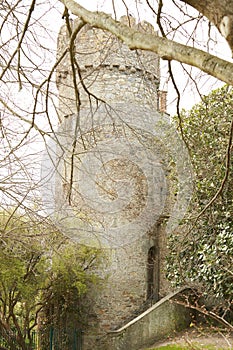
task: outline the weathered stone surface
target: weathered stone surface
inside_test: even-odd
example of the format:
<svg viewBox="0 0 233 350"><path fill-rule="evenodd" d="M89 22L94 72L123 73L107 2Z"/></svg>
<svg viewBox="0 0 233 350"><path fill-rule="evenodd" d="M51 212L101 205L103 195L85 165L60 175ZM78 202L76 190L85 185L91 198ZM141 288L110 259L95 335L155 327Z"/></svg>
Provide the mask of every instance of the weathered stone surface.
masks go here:
<svg viewBox="0 0 233 350"><path fill-rule="evenodd" d="M56 149L51 145L53 153L49 160L56 170L50 180L54 198L49 205L54 206L55 217L64 233L83 244L98 246L104 251L103 263L97 272L103 279L103 287L97 290L92 290L93 308L85 338L85 349L97 348L106 333L123 325L147 308L153 300L154 301L165 295L170 287L165 280L164 261L166 250L166 222L177 199L172 193L172 185L169 178L171 155L181 154L181 147L178 152L174 143L179 143L171 130L167 116L155 112L158 108L159 60L155 54L137 51L130 51L126 45L102 31L85 26L78 34L75 43L76 75L72 73L70 57L68 53L57 68L57 85L59 92L59 101L58 114L62 124L57 132ZM63 26L58 39L58 58L69 45L69 36ZM155 329L160 321L148 318L147 328ZM146 23L137 25L143 30L152 31L153 27ZM114 349L130 349L127 344L124 348L114 344ZM126 343L133 341L134 333L128 339L124 338ZM136 331L141 337L144 327ZM167 312L173 314L173 307L168 307ZM180 157L178 164L181 169L183 162ZM181 175L179 179L184 185L184 180ZM134 20L130 19L132 25L136 25ZM79 96L81 105L76 101ZM182 201L179 207L185 206ZM124 17L123 21L130 20Z"/></svg>
<svg viewBox="0 0 233 350"><path fill-rule="evenodd" d="M153 344L157 341L169 335L174 334L174 332L182 330L188 327L194 315L192 310L181 304L184 302L184 294L188 295L191 291L188 289L184 289L178 292L169 294L132 321L114 332L110 332L106 337L99 339L99 343L95 349L102 350L137 350Z"/></svg>

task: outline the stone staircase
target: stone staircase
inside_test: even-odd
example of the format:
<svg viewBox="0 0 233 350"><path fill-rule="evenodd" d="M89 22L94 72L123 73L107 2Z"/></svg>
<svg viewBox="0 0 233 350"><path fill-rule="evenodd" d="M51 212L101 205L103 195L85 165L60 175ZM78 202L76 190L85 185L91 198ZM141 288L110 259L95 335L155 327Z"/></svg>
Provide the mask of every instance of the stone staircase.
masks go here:
<svg viewBox="0 0 233 350"><path fill-rule="evenodd" d="M157 341L162 339L169 335L173 334L174 332L182 330L188 327L194 315L192 310L185 306L184 303L187 297L192 294L192 290L186 287L168 295L162 299L124 326L116 330L109 333L104 340L102 350L139 350L152 345Z"/></svg>

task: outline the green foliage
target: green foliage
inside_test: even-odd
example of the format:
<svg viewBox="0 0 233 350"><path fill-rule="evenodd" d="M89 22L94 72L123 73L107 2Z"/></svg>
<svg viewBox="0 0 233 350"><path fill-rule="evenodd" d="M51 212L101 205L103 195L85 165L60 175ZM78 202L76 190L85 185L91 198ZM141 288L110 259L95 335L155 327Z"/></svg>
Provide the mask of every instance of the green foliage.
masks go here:
<svg viewBox="0 0 233 350"><path fill-rule="evenodd" d="M47 326L54 325L58 328L66 328L70 327L83 328L86 321L86 317L89 310L90 305L86 305L88 290L94 287L97 288L99 278L93 273L92 268L97 266L98 258L100 254L98 250L78 245L72 242L65 243L57 249L56 254L53 255L51 265L52 272L49 277L51 287L47 290L46 295L49 295L50 303L44 308L43 321Z"/></svg>
<svg viewBox="0 0 233 350"><path fill-rule="evenodd" d="M202 102L195 106L189 111L183 111L181 115L184 135L189 146L195 178L195 191L189 214L176 232L170 238L169 246L171 253L168 259L168 276L176 285L192 282L197 285L201 286L206 295L213 295L224 300L225 306L232 304L233 294L233 273L232 269L233 253L233 162L231 158L228 165L229 174L226 182L220 194L208 209L196 220L197 215L203 210L221 186L226 172L226 155L229 141L231 124L233 117L233 89L226 87L213 91L210 95L203 98Z"/></svg>
<svg viewBox="0 0 233 350"><path fill-rule="evenodd" d="M83 247L71 242L58 232L44 224L36 224L12 211L10 213L0 212L0 227L1 231L0 252L0 337L9 334L12 329L15 335L8 346L13 350L16 345L23 349L29 349L32 345L32 331L37 327L38 319L44 324L44 328L62 323L66 327L66 320L71 320L74 327L82 321L81 300L97 280L92 269L97 264L99 252L93 249ZM9 341L9 335L4 337Z"/></svg>

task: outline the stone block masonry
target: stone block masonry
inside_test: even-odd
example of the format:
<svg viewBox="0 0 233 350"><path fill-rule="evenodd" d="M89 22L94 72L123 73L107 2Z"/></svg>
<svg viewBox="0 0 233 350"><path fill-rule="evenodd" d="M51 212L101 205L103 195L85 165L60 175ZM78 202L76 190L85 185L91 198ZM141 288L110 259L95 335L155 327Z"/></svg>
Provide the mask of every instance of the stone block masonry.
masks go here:
<svg viewBox="0 0 233 350"><path fill-rule="evenodd" d="M101 348L103 350L138 350L153 345L155 342L165 338L165 337L174 335L176 331L180 331L188 327L195 316L194 311L183 305L185 297L190 294L190 289L183 288L182 290L168 295L132 321L127 324L123 327L113 332L110 332L105 338L101 339L102 343Z"/></svg>
<svg viewBox="0 0 233 350"><path fill-rule="evenodd" d="M56 159L51 155L56 171L54 182L54 206L58 225L66 235L82 244L98 246L104 253L103 263L97 272L103 279L102 288L92 291L93 309L85 335L84 349L103 349L100 340L110 331L122 326L144 310L150 303L158 300L168 292L169 287L165 278L164 265L166 248L166 235L165 224L176 198L172 191L169 176L172 151L176 148L171 145L170 128L167 116L158 114L159 98L158 89L160 77L158 56L153 53L129 50L127 46L108 33L85 25L78 34L74 44L73 61L67 49L70 44L70 38L65 26L61 28L58 40L57 58L67 51L57 68L56 79L59 96L58 114L61 124L57 133ZM133 18L123 17L122 21L129 22L140 30L153 32L153 27L145 22L136 24ZM123 349L130 349L126 340L127 346ZM132 335L130 341L134 344Z"/></svg>
<svg viewBox="0 0 233 350"><path fill-rule="evenodd" d="M146 105L156 109L158 101L158 89L160 72L159 69L159 58L156 54L141 51L129 50L127 46L108 33L103 31L94 29L87 25L78 34L75 44L75 58L77 63L76 68L82 76L77 74L78 87L82 106L89 106L90 101L90 93L98 99L102 99L107 103L115 103L120 101L128 103L138 103L141 105ZM69 55L60 64L57 71L57 84L59 91L60 99L59 114L62 120L63 116L78 112L75 110L75 93L73 85L73 77ZM69 44L69 36L65 25L61 30L58 40L58 58L66 50ZM145 22L136 25L134 22L133 25L143 31L153 31L152 26ZM128 21L124 16L121 21ZM91 99L95 103L95 97ZM73 27L75 27L74 21Z"/></svg>

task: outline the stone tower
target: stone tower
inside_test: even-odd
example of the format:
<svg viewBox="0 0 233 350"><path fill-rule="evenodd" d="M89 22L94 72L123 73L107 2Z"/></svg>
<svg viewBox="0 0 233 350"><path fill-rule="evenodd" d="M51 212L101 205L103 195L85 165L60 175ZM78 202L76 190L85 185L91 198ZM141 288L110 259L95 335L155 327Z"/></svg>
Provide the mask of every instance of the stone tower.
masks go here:
<svg viewBox="0 0 233 350"><path fill-rule="evenodd" d="M123 325L169 291L163 270L166 241L165 225L177 199L169 179L171 158L173 150L174 136L167 132L169 123L166 114L159 114L159 57L153 53L129 50L127 46L108 33L85 25L76 37L73 56L68 53L64 55L70 43L70 38L64 25L61 29L58 40L58 58L64 56L57 68L57 86L59 93L59 102L58 113L61 125L57 133L56 152L57 163L56 172L50 181L54 190L56 220L65 234L78 242L103 249L103 263L98 272L104 281L101 289L93 292L93 305L94 313L89 323L89 328L85 333L84 349L104 349L101 339L104 334ZM120 20L142 31L153 32L153 27L145 22L137 24L133 18L124 17Z"/></svg>

